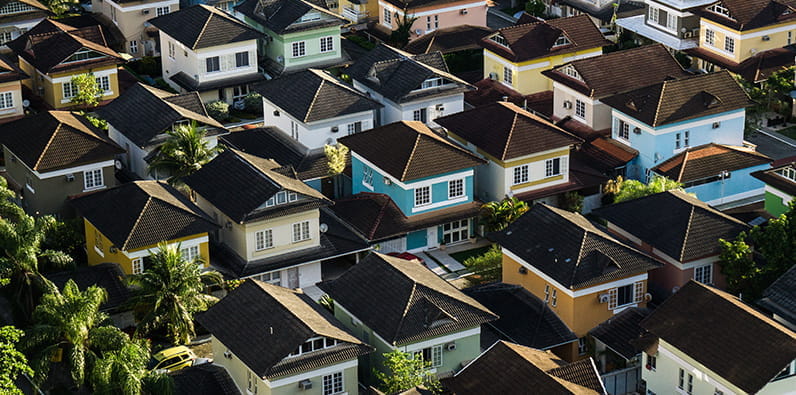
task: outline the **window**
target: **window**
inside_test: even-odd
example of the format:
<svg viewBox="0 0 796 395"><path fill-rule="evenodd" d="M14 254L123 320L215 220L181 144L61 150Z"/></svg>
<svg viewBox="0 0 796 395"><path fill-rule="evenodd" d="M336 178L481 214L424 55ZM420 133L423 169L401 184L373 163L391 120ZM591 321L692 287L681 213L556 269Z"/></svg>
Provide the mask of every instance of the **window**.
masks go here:
<svg viewBox="0 0 796 395"><path fill-rule="evenodd" d="M712 284L712 263L707 265L699 266L694 269L694 273L693 278L694 280L704 284Z"/></svg>
<svg viewBox="0 0 796 395"><path fill-rule="evenodd" d="M257 394L258 389L257 384L257 377L249 370L247 370L247 389L249 393Z"/></svg>
<svg viewBox="0 0 796 395"><path fill-rule="evenodd" d="M111 18L114 23L117 23L117 19L116 10L114 7L111 7Z"/></svg>
<svg viewBox="0 0 796 395"><path fill-rule="evenodd" d="M557 289L553 289L552 294L551 301L551 305L554 307L558 306L557 305Z"/></svg>
<svg viewBox="0 0 796 395"><path fill-rule="evenodd" d="M729 9L725 8L723 4L719 2L707 8L709 11L729 17L730 17Z"/></svg>
<svg viewBox="0 0 796 395"><path fill-rule="evenodd" d="M98 86L102 92L109 92L111 89L110 84L110 80L109 76L102 76L96 78L96 82Z"/></svg>
<svg viewBox="0 0 796 395"><path fill-rule="evenodd" d="M348 135L351 135L362 131L362 122L360 121L356 121L358 122L351 123L347 125L347 131Z"/></svg>
<svg viewBox="0 0 796 395"><path fill-rule="evenodd" d="M197 246L193 246L185 248L180 249L180 252L183 259L188 262L193 262L197 260L197 259L201 259L200 252L198 244Z"/></svg>
<svg viewBox="0 0 796 395"><path fill-rule="evenodd" d="M390 9L384 8L383 18L384 20L384 24L388 26L391 26L392 24L392 20L391 22L392 14Z"/></svg>
<svg viewBox="0 0 796 395"><path fill-rule="evenodd" d="M170 8L169 6L165 6L163 7L157 7L156 10L156 15L159 16L165 15L170 13Z"/></svg>
<svg viewBox="0 0 796 395"><path fill-rule="evenodd" d="M621 120L620 119L617 134L618 137L625 140L629 140L629 136L630 126L629 124Z"/></svg>
<svg viewBox="0 0 796 395"><path fill-rule="evenodd" d="M14 107L13 96L13 92L2 92L4 93L0 93L0 109L5 109L12 108Z"/></svg>
<svg viewBox="0 0 796 395"><path fill-rule="evenodd" d="M343 379L343 372L337 372L332 374L323 376L323 395L328 395L339 394L344 392Z"/></svg>
<svg viewBox="0 0 796 395"><path fill-rule="evenodd" d="M558 38L554 43L553 47L561 46L565 45L570 44L570 42L568 38L566 36L562 35L558 37Z"/></svg>
<svg viewBox="0 0 796 395"><path fill-rule="evenodd" d="M62 82L63 98L65 99L69 99L73 97L77 92L76 88L77 87L73 86L72 82L64 82L63 84Z"/></svg>
<svg viewBox="0 0 796 395"><path fill-rule="evenodd" d="M327 37L324 37L320 38L320 51L321 53L330 52L334 50L334 43L332 35Z"/></svg>
<svg viewBox="0 0 796 395"><path fill-rule="evenodd" d="M447 223L442 226L443 233L442 240L443 244L455 243L469 239L469 220L465 219L463 220L456 221L449 223Z"/></svg>
<svg viewBox="0 0 796 395"><path fill-rule="evenodd" d="M544 302L547 303L549 302L550 291L550 287L548 283L547 285L546 283L544 293L545 295Z"/></svg>
<svg viewBox="0 0 796 395"><path fill-rule="evenodd" d="M103 241L102 236L99 231L95 229L94 232L95 249L99 251L98 252L102 253L103 249Z"/></svg>
<svg viewBox="0 0 796 395"><path fill-rule="evenodd" d="M144 272L144 267L143 258L137 258L132 260L132 274L140 274Z"/></svg>
<svg viewBox="0 0 796 395"><path fill-rule="evenodd" d="M106 55L94 51L88 50L81 50L74 53L66 59L63 63L75 62L80 61L96 58L100 58L106 56Z"/></svg>
<svg viewBox="0 0 796 395"><path fill-rule="evenodd" d="M582 78L577 71L571 64L563 69L564 74L568 76L582 81Z"/></svg>
<svg viewBox="0 0 796 395"><path fill-rule="evenodd" d="M680 133L676 133L675 138L675 149L680 149L681 147L681 135Z"/></svg>
<svg viewBox="0 0 796 395"><path fill-rule="evenodd" d="M237 85L233 87L233 92L232 97L233 101L237 101L243 99L249 92L249 86L244 84L245 85Z"/></svg>
<svg viewBox="0 0 796 395"><path fill-rule="evenodd" d="M711 30L707 29L706 28L705 35L705 42L707 45L714 46L715 44L715 32Z"/></svg>
<svg viewBox="0 0 796 395"><path fill-rule="evenodd" d="M241 67L248 67L250 63L249 62L249 52L237 52L239 53L235 53L235 55L236 67L240 68Z"/></svg>
<svg viewBox="0 0 796 395"><path fill-rule="evenodd" d="M667 16L666 27L671 30L676 30L677 28L677 19L675 15L671 13L668 13Z"/></svg>
<svg viewBox="0 0 796 395"><path fill-rule="evenodd" d="M298 200L298 196L295 192L289 191L280 191L267 200L265 207L271 207L280 204L284 204L288 202L293 202Z"/></svg>
<svg viewBox="0 0 796 395"><path fill-rule="evenodd" d="M727 52L734 53L735 46L734 45L735 42L733 38L729 37L725 37L725 45L724 47Z"/></svg>
<svg viewBox="0 0 796 395"><path fill-rule="evenodd" d="M578 351L579 355L585 355L588 351L588 341L586 337L582 337L578 339Z"/></svg>
<svg viewBox="0 0 796 395"><path fill-rule="evenodd" d="M502 46L507 47L508 47L508 44L506 40L502 35L499 34L491 37L490 36L490 40Z"/></svg>
<svg viewBox="0 0 796 395"><path fill-rule="evenodd" d="M281 273L278 271L262 274L258 276L260 281L266 282L275 285L281 285Z"/></svg>
<svg viewBox="0 0 796 395"><path fill-rule="evenodd" d="M303 41L298 41L300 42L296 42L292 43L292 57L302 57L306 55L305 42Z"/></svg>
<svg viewBox="0 0 796 395"><path fill-rule="evenodd" d="M173 59L174 59L175 55L175 46L173 42L169 40L168 45L168 56Z"/></svg>
<svg viewBox="0 0 796 395"><path fill-rule="evenodd" d="M415 200L414 198L415 203L414 205L415 207L427 205L431 203L431 195L430 186L425 186L423 187L415 188Z"/></svg>
<svg viewBox="0 0 796 395"><path fill-rule="evenodd" d="M787 45L791 45L792 43L792 32L790 31L788 31L787 36Z"/></svg>
<svg viewBox="0 0 796 395"><path fill-rule="evenodd" d="M659 8L649 7L649 20L656 23L659 23Z"/></svg>
<svg viewBox="0 0 796 395"><path fill-rule="evenodd" d="M420 108L422 109L414 110L413 113L413 120L415 121L419 121L425 123L427 122L427 112L426 108Z"/></svg>
<svg viewBox="0 0 796 395"><path fill-rule="evenodd" d="M301 345L293 352L288 356L296 356L307 353L333 347L337 345L337 340L333 338L321 337L313 337L306 341Z"/></svg>
<svg viewBox="0 0 796 395"><path fill-rule="evenodd" d="M464 196L464 179L455 179L457 180L452 180L448 182L448 189L449 193L448 198L451 199L460 197Z"/></svg>
<svg viewBox="0 0 796 395"><path fill-rule="evenodd" d="M522 165L514 168L513 173L513 185L522 184L528 182L529 178L529 169L527 163L526 165Z"/></svg>
<svg viewBox="0 0 796 395"><path fill-rule="evenodd" d="M6 15L24 12L36 10L36 9L26 4L24 4L18 1L11 1L1 8L0 9L0 15Z"/></svg>
<svg viewBox="0 0 796 395"><path fill-rule="evenodd" d="M636 285L641 284L641 290L643 293L643 283L638 283L634 284L631 284L609 290L609 309L612 310L633 303L636 299L636 291L638 291L638 287L633 287Z"/></svg>
<svg viewBox="0 0 796 395"><path fill-rule="evenodd" d="M777 173L781 176L791 180L796 181L796 168L792 167L787 167L782 169Z"/></svg>
<svg viewBox="0 0 796 395"><path fill-rule="evenodd" d="M684 389L684 377L685 373L683 369L679 369L678 380L678 386L676 386L680 389Z"/></svg>
<svg viewBox="0 0 796 395"><path fill-rule="evenodd" d="M558 175L561 173L560 164L560 158L552 158L554 159L549 159L545 161L545 177L549 177Z"/></svg>
<svg viewBox="0 0 796 395"><path fill-rule="evenodd" d="M311 11L313 12L308 12L302 16L299 20L299 22L305 22L316 21L321 19L321 16L319 12L317 12Z"/></svg>
<svg viewBox="0 0 796 395"><path fill-rule="evenodd" d="M585 103L580 100L576 99L575 106L575 112L576 116L582 119L585 119L586 113Z"/></svg>
<svg viewBox="0 0 796 395"><path fill-rule="evenodd" d="M273 233L272 229L268 229L264 230L255 232L255 251L261 251L273 247Z"/></svg>
<svg viewBox="0 0 796 395"><path fill-rule="evenodd" d="M210 57L206 58L206 71L207 73L216 72L220 71L220 60L218 56L213 56L215 57Z"/></svg>
<svg viewBox="0 0 796 395"><path fill-rule="evenodd" d="M510 85L513 83L513 76L511 68L507 66L504 66L503 71L504 82Z"/></svg>
<svg viewBox="0 0 796 395"><path fill-rule="evenodd" d="M414 352L415 358L421 358L426 361L431 361L431 368L442 366L442 345L436 345L431 347L425 348Z"/></svg>
<svg viewBox="0 0 796 395"><path fill-rule="evenodd" d="M655 371L656 369L657 358L653 355L645 354L647 357L647 361L646 368L650 370Z"/></svg>
<svg viewBox="0 0 796 395"><path fill-rule="evenodd" d="M368 167L364 167L363 170L363 177L362 182L367 186L373 187L373 169L372 169Z"/></svg>
<svg viewBox="0 0 796 395"><path fill-rule="evenodd" d="M0 32L0 44L3 44L12 40L13 39L11 31L6 31L4 32Z"/></svg>
<svg viewBox="0 0 796 395"><path fill-rule="evenodd" d="M296 140L298 141L299 139L299 129L298 124L297 124L293 121L291 121L291 137Z"/></svg>
<svg viewBox="0 0 796 395"><path fill-rule="evenodd" d="M684 144L686 147L690 146L690 131L685 131L684 134Z"/></svg>
<svg viewBox="0 0 796 395"><path fill-rule="evenodd" d="M102 173L102 169L95 169L89 170L84 172L84 190L95 189L104 186L103 178Z"/></svg>
<svg viewBox="0 0 796 395"><path fill-rule="evenodd" d="M443 79L438 77L433 77L435 78L431 78L424 80L421 86L421 89L426 89L441 86L443 85Z"/></svg>
<svg viewBox="0 0 796 395"><path fill-rule="evenodd" d="M138 44L136 40L133 40L129 42L129 51L133 54L138 52Z"/></svg>
<svg viewBox="0 0 796 395"><path fill-rule="evenodd" d="M293 243L308 240L310 239L309 221L303 221L303 222L292 224L292 239Z"/></svg>

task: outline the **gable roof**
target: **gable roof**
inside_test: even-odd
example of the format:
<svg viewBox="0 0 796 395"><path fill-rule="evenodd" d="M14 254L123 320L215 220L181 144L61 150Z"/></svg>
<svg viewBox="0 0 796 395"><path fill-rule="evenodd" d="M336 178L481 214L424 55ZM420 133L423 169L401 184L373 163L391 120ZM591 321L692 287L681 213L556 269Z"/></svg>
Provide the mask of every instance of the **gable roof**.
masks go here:
<svg viewBox="0 0 796 395"><path fill-rule="evenodd" d="M704 18L739 31L744 31L761 28L767 26L786 22L796 18L796 3L792 0L723 0L715 2L726 7L729 11L730 17L710 11L707 7L693 11Z"/></svg>
<svg viewBox="0 0 796 395"><path fill-rule="evenodd" d="M599 99L603 97L630 90L649 86L651 82L655 82L689 75L662 44L652 44L623 51L619 51L588 58L572 61L541 73L547 77L587 96ZM580 78L574 78L565 72L569 69L573 69ZM623 78L615 78L619 74Z"/></svg>
<svg viewBox="0 0 796 395"><path fill-rule="evenodd" d="M15 81L31 78L19 68L14 62L10 60L4 55L0 55L0 83Z"/></svg>
<svg viewBox="0 0 796 395"><path fill-rule="evenodd" d="M409 42L402 50L412 54L420 54L438 52L445 54L471 49L480 49L479 40L495 31L489 27L470 25L458 25L435 30L425 34Z"/></svg>
<svg viewBox="0 0 796 395"><path fill-rule="evenodd" d="M762 299L758 301L758 305L788 320L791 324L796 325L796 265L794 265L767 288L764 290Z"/></svg>
<svg viewBox="0 0 796 395"><path fill-rule="evenodd" d="M566 5L602 21L608 23L612 21L615 15L619 18L627 17L641 14L642 16L645 11L645 5L643 1L637 1L627 0L616 3L604 1L597 1L593 3L587 2L583 2L579 0L559 0L560 4Z"/></svg>
<svg viewBox="0 0 796 395"><path fill-rule="evenodd" d="M563 361L549 351L543 351L499 340L487 350L449 379L445 380L445 385L458 395L470 395L491 393L498 394L512 394L527 393L532 387L533 393L556 394L605 394L601 379L592 359L590 358L571 363Z"/></svg>
<svg viewBox="0 0 796 395"><path fill-rule="evenodd" d="M354 359L369 352L371 348L347 331L336 318L300 290L296 291L252 279L248 279L205 312L197 315L196 320L259 377L271 379L303 372ZM333 347L288 358L288 356L306 341L317 336L321 336L338 340L338 344Z"/></svg>
<svg viewBox="0 0 796 395"><path fill-rule="evenodd" d="M724 171L734 171L771 163L773 160L762 154L743 147L735 147L711 143L701 146L691 147L659 164L650 170L673 180L684 183L715 176Z"/></svg>
<svg viewBox="0 0 796 395"><path fill-rule="evenodd" d="M779 323L755 310L731 295L692 280L665 301L648 317L640 323L641 327L673 346L745 392L756 393L796 358L796 334Z"/></svg>
<svg viewBox="0 0 796 395"><path fill-rule="evenodd" d="M743 109L752 103L744 90L730 73L726 70L715 73L695 75L661 82L601 99L603 103L648 125L654 127L731 111Z"/></svg>
<svg viewBox="0 0 796 395"><path fill-rule="evenodd" d="M748 225L711 207L698 199L682 191L672 190L595 209L594 213L678 261L686 262L720 253L719 239L732 240L741 232L749 229ZM660 232L664 228L667 232Z"/></svg>
<svg viewBox="0 0 796 395"><path fill-rule="evenodd" d="M773 168L754 172L751 175L772 187L790 195L796 196L796 181L787 178L778 173L786 168L790 168L796 170L796 160Z"/></svg>
<svg viewBox="0 0 796 395"><path fill-rule="evenodd" d="M72 270L68 270L51 273L46 273L45 277L51 281L58 289L62 289L69 279L73 280L78 287L82 290L90 286L96 285L104 289L107 293L107 300L100 307L100 311L106 311L112 314L116 312L118 308L122 307L132 294L125 281L125 275L118 263L105 262L100 264L87 266L77 266Z"/></svg>
<svg viewBox="0 0 796 395"><path fill-rule="evenodd" d="M631 342L634 341L643 335L646 332L638 324L652 312L646 308L632 307L624 310L608 319L589 331L590 335L627 360L632 359L643 351Z"/></svg>
<svg viewBox="0 0 796 395"><path fill-rule="evenodd" d="M583 142L583 140L548 121L519 107L512 103L502 102L497 102L462 112L435 119L438 124L497 159L503 161L553 149L566 147Z"/></svg>
<svg viewBox="0 0 796 395"><path fill-rule="evenodd" d="M138 82L109 104L97 110L98 114L117 130L139 147L143 147L156 143L156 138L163 135L167 130L171 129L175 122L183 120L190 120L206 126L223 129L223 125L209 116L198 93L194 92L183 94L173 94ZM142 117L142 112L148 116Z"/></svg>
<svg viewBox="0 0 796 395"><path fill-rule="evenodd" d="M444 138L439 136L420 121L400 121L341 138L337 141L346 146L352 151L396 179L402 182L410 181L470 168L486 163L484 160Z"/></svg>
<svg viewBox="0 0 796 395"><path fill-rule="evenodd" d="M453 333L465 329L475 327L498 318L484 306L464 294L421 264L390 256L372 252L337 279L318 284L328 294L339 304L392 345L402 345L445 334Z"/></svg>
<svg viewBox="0 0 796 395"><path fill-rule="evenodd" d="M381 108L383 105L370 98L341 82L323 70L310 69L296 73L291 74L259 84L253 88L267 100L300 121L307 123Z"/></svg>
<svg viewBox="0 0 796 395"><path fill-rule="evenodd" d="M235 10L259 23L276 34L285 34L346 24L347 22L344 18L329 11L321 1L293 0L245 0L236 6ZM324 16L319 20L303 22L299 22L300 18L311 11L320 13Z"/></svg>
<svg viewBox="0 0 796 395"><path fill-rule="evenodd" d="M240 395L241 393L237 386L225 368L225 367L211 363L205 363L205 364L190 366L169 373L174 382L174 395Z"/></svg>
<svg viewBox="0 0 796 395"><path fill-rule="evenodd" d="M232 17L226 13L213 7L201 3L187 8L151 19L148 22L192 50L217 46L261 38L262 34L254 29Z"/></svg>
<svg viewBox="0 0 796 395"><path fill-rule="evenodd" d="M156 181L135 181L112 188L73 198L71 202L81 215L113 243L120 251L128 251L154 245L162 241L168 241L213 231L219 227L209 217L177 190L164 182Z"/></svg>
<svg viewBox="0 0 796 395"><path fill-rule="evenodd" d="M632 247L626 245L593 224L580 214L570 212L543 204L537 204L503 231L490 236L506 249L568 289L579 289L640 274L662 266L659 262Z"/></svg>
<svg viewBox="0 0 796 395"><path fill-rule="evenodd" d="M30 169L41 173L80 166L114 159L116 155L126 152L121 147L106 137L98 130L76 113L65 111L46 111L5 124L0 135L0 141Z"/></svg>
<svg viewBox="0 0 796 395"><path fill-rule="evenodd" d="M479 42L482 47L512 62L521 62L549 56L565 54L595 48L600 48L611 44L594 24L588 15L574 16L512 26L500 29L491 35L484 38ZM501 45L490 38L498 35L504 38L508 46ZM563 45L555 46L555 42L563 35L569 43Z"/></svg>
<svg viewBox="0 0 796 395"><path fill-rule="evenodd" d="M322 194L296 178L295 172L290 168L284 168L273 160L262 158L230 148L225 150L196 172L185 178L185 183L205 199L231 219L240 223L257 219L316 209L321 206L330 203ZM300 199L294 202L266 208L265 203L278 192L283 190L290 191L300 194Z"/></svg>

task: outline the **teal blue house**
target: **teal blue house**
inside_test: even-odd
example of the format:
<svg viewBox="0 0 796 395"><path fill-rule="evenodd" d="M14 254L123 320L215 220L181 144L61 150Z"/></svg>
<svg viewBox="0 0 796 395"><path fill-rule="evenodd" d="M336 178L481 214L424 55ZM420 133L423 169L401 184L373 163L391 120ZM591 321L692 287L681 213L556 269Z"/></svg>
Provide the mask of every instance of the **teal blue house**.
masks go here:
<svg viewBox="0 0 796 395"><path fill-rule="evenodd" d="M438 135L420 121L401 121L341 138L337 142L349 147L351 154L352 197L335 201L334 212L354 227L373 244L378 244L382 252L420 251L467 241L476 235L475 222L481 203L474 199L474 176L476 167L486 162L442 136Z"/></svg>

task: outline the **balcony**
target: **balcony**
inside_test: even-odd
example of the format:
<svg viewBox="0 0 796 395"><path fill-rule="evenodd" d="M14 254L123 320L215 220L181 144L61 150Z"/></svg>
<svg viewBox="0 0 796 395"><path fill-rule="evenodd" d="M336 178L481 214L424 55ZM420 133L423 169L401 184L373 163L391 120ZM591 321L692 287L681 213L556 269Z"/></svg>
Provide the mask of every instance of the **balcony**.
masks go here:
<svg viewBox="0 0 796 395"><path fill-rule="evenodd" d="M357 23L363 22L368 19L369 15L367 11L359 11L355 9L347 7L343 7L342 16L346 19L352 22Z"/></svg>

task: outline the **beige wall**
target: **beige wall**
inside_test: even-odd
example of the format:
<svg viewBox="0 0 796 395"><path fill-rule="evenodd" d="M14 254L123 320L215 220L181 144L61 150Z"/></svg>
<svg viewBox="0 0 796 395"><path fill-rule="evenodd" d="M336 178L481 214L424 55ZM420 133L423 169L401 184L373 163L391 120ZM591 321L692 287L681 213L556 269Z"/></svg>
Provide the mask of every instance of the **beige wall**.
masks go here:
<svg viewBox="0 0 796 395"><path fill-rule="evenodd" d="M553 82L554 98L553 106L554 116L560 119L569 116L595 130L602 130L611 128L612 123L611 112L611 108L597 100L586 96L567 87L557 82ZM585 118L581 118L576 115L576 100L582 101L585 105L586 112ZM566 100L572 105L565 107L564 104Z"/></svg>
<svg viewBox="0 0 796 395"><path fill-rule="evenodd" d="M12 81L0 84L0 93L11 92L13 93L13 107L0 110L0 123L19 117L24 115L24 109L22 103L23 99L21 91L22 84L21 81Z"/></svg>
<svg viewBox="0 0 796 395"><path fill-rule="evenodd" d="M169 12L174 12L179 10L179 1L173 0L136 1L119 4L111 0L92 0L92 11L103 14L113 23L119 28L125 38L124 51L135 57L139 57L144 55L144 42L150 40L153 46L156 39L145 34L145 22L157 16L157 9L163 7L169 7ZM137 43L137 51L131 51L131 43L134 39ZM111 9L115 9L116 20L112 21L114 13Z"/></svg>

